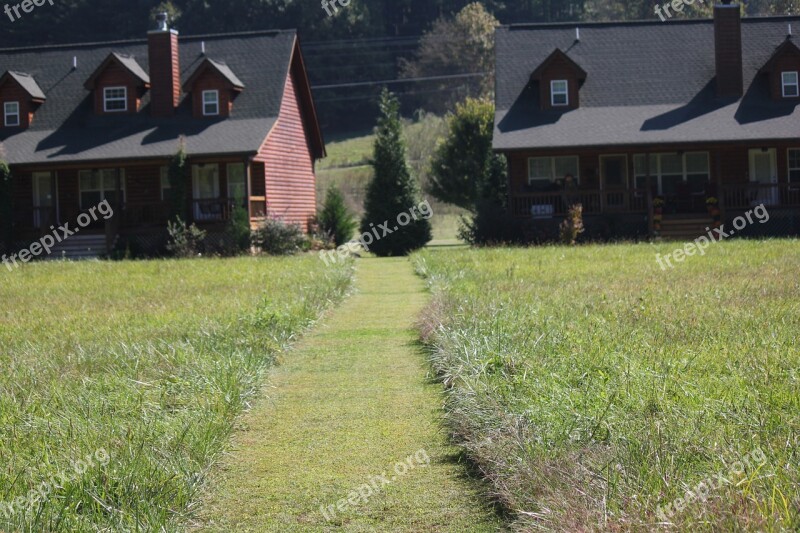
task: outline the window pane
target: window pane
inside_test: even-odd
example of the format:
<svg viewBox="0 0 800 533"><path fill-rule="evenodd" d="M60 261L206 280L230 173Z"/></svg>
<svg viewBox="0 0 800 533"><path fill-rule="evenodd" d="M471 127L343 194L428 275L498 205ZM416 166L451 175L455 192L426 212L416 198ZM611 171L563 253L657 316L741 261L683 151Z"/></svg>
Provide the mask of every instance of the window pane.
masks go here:
<svg viewBox="0 0 800 533"><path fill-rule="evenodd" d="M80 187L81 191L99 191L101 188L100 175L91 171L80 171Z"/></svg>
<svg viewBox="0 0 800 533"><path fill-rule="evenodd" d="M789 149L789 165L790 169L800 169L800 149Z"/></svg>
<svg viewBox="0 0 800 533"><path fill-rule="evenodd" d="M93 191L89 192L81 192L81 209L87 209L97 205L102 201L101 193L98 191Z"/></svg>
<svg viewBox="0 0 800 533"><path fill-rule="evenodd" d="M555 157L555 167L556 179L562 178L567 174L571 174L578 181L578 157Z"/></svg>
<svg viewBox="0 0 800 533"><path fill-rule="evenodd" d="M102 171L103 179L103 186L104 190L108 191L112 191L116 190L116 171L111 169L107 169Z"/></svg>
<svg viewBox="0 0 800 533"><path fill-rule="evenodd" d="M244 164L231 164L227 166L228 178L228 197L240 200L245 198L246 194L246 185Z"/></svg>
<svg viewBox="0 0 800 533"><path fill-rule="evenodd" d="M691 174L687 176L687 181L689 185L689 188L692 193L701 193L705 192L709 179L708 174Z"/></svg>
<svg viewBox="0 0 800 533"><path fill-rule="evenodd" d="M676 154L663 154L660 156L661 160L661 174L683 174L683 169L682 158Z"/></svg>
<svg viewBox="0 0 800 533"><path fill-rule="evenodd" d="M708 154L706 153L686 153L686 169L688 174L709 174Z"/></svg>
<svg viewBox="0 0 800 533"><path fill-rule="evenodd" d="M800 169L796 170L791 170L789 174L789 181L795 183L800 182Z"/></svg>
<svg viewBox="0 0 800 533"><path fill-rule="evenodd" d="M552 180L552 160L548 157L541 158L529 158L529 181L535 179L545 179Z"/></svg>
<svg viewBox="0 0 800 533"><path fill-rule="evenodd" d="M672 175L674 176L662 176L662 194L677 194L679 186L682 182L682 176Z"/></svg>

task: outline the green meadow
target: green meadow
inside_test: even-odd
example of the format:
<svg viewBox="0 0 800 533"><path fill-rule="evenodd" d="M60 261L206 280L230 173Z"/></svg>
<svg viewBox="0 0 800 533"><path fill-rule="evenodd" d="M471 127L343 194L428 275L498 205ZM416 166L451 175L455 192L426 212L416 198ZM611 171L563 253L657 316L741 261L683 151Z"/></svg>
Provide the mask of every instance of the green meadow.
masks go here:
<svg viewBox="0 0 800 533"><path fill-rule="evenodd" d="M656 264L655 253L668 254L675 244L656 244L469 250L429 250L415 256L416 269L426 278L435 296L420 325L435 369L447 390L446 413L452 435L492 485L491 496L511 511L515 528L564 531L672 529L686 531L795 531L799 526L800 484L800 242L793 240L723 242L665 272Z"/></svg>
<svg viewBox="0 0 800 533"><path fill-rule="evenodd" d="M263 375L287 346L350 288L353 264L347 261L328 267L311 255L298 258L201 259L180 261L41 263L27 265L17 272L0 274L0 363L0 531L146 531L175 530L192 508L208 469L228 441L236 416L249 406L261 387ZM41 488L40 497L29 497L35 488Z"/></svg>

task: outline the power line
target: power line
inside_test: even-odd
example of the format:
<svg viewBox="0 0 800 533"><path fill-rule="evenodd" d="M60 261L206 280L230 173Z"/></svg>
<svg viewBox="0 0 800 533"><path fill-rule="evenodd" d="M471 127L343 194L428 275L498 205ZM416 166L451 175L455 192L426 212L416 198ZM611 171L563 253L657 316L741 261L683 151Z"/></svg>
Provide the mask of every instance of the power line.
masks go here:
<svg viewBox="0 0 800 533"><path fill-rule="evenodd" d="M350 84L340 84L313 86L312 90L332 89L336 88L355 87L379 85L386 85L410 82L435 81L439 80L465 78L478 77L482 77L490 74L488 71L481 73L469 73L450 75L424 77L376 81L349 83Z"/></svg>

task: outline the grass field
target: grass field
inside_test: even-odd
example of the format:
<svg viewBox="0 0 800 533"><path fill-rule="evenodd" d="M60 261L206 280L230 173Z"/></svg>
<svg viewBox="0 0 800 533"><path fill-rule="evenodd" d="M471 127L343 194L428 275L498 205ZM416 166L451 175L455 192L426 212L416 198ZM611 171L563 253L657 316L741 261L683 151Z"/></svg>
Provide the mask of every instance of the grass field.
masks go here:
<svg viewBox="0 0 800 533"><path fill-rule="evenodd" d="M328 268L314 256L285 259L216 259L111 263L39 263L4 275L0 287L0 359L0 531L141 531L174 530L190 509L206 471L229 437L235 416L245 408L259 388L263 372L289 343L327 307L342 297L351 283L352 265L344 262ZM41 486L41 497L29 499L33 506L16 499Z"/></svg>
<svg viewBox="0 0 800 533"><path fill-rule="evenodd" d="M684 531L788 531L800 528L800 346L800 241L776 240L761 242L733 241L713 246L704 257L692 256L673 270L661 271L654 253L667 254L675 245L628 245L481 250L427 251L415 256L418 271L427 278L436 296L422 323L423 338L430 344L432 362L448 389L447 411L453 434L494 486L493 495L515 514L517 528L566 531L678 529Z"/></svg>

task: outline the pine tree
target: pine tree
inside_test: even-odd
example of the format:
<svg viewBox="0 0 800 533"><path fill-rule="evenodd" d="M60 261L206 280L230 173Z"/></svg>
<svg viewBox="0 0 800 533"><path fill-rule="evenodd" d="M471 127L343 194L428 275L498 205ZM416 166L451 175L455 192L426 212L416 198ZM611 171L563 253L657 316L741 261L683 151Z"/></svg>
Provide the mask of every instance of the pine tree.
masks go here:
<svg viewBox="0 0 800 533"><path fill-rule="evenodd" d="M345 204L344 197L338 187L332 185L327 191L322 210L319 216L319 223L320 229L329 235L337 247L346 243L352 238L357 226L357 221L355 220Z"/></svg>
<svg viewBox="0 0 800 533"><path fill-rule="evenodd" d="M377 126L372 165L374 169L374 177L368 188L365 203L365 214L361 224L362 242L366 242L365 235L370 234L376 237L369 246L369 250L380 256L394 256L405 255L424 246L432 238L430 221L416 214L409 220L405 216L401 222L398 217L412 213L412 209L420 205L420 194L418 185L411 175L406 159L406 150L402 135L398 99L385 88L380 97L380 115Z"/></svg>
<svg viewBox="0 0 800 533"><path fill-rule="evenodd" d="M0 248L4 248L8 252L12 248L13 232L12 178L9 166L3 159L0 159Z"/></svg>

